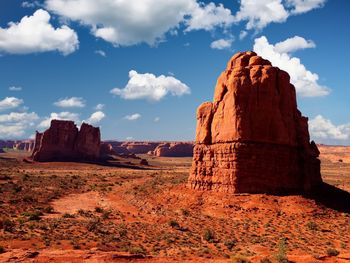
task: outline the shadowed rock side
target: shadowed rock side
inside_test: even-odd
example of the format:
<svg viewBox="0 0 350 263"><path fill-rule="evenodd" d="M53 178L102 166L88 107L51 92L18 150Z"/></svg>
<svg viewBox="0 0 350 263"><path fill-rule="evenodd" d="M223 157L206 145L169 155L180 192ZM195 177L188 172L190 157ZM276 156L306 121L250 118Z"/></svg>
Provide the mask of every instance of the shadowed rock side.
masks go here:
<svg viewBox="0 0 350 263"><path fill-rule="evenodd" d="M188 184L195 189L226 191L236 193L283 193L307 191L321 182L319 152L314 142L310 142L307 119L300 112L297 108L295 88L291 83L288 73L272 66L270 62L258 56L253 52L242 52L233 56L229 62L226 69L218 79L214 96L214 101L201 104L197 110L197 120L196 143L194 149L193 161Z"/></svg>
<svg viewBox="0 0 350 263"><path fill-rule="evenodd" d="M42 134L37 132L35 142L32 158L35 161L39 161L43 162L50 161L76 161L80 160L89 161L97 161L100 157L100 130L90 125L83 123L79 131L73 121L52 120L50 128L43 133Z"/></svg>

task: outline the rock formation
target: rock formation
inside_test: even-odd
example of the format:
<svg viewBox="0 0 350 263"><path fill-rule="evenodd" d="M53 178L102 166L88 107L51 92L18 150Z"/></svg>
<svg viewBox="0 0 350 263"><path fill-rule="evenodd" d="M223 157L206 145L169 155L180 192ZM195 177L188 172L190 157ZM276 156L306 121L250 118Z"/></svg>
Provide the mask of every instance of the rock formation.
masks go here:
<svg viewBox="0 0 350 263"><path fill-rule="evenodd" d="M124 147L131 153L138 154L145 154L149 152L149 151L153 151L160 143L154 142L125 142L120 145Z"/></svg>
<svg viewBox="0 0 350 263"><path fill-rule="evenodd" d="M94 161L99 159L100 153L100 130L90 125L83 123L79 132L73 121L52 120L50 128L43 133L42 134L37 132L36 135L34 150L31 158L35 161L84 161Z"/></svg>
<svg viewBox="0 0 350 263"><path fill-rule="evenodd" d="M34 141L32 140L23 140L21 141L16 141L13 146L14 151L15 150L19 150L23 151L32 152L34 145Z"/></svg>
<svg viewBox="0 0 350 263"><path fill-rule="evenodd" d="M114 150L112 145L110 143L102 142L100 146L100 156L116 155L117 154Z"/></svg>
<svg viewBox="0 0 350 263"><path fill-rule="evenodd" d="M172 143L164 143L157 146L154 151L149 152L149 154L152 154L159 157L192 157L193 155L193 147L194 147L193 143L185 142L176 142Z"/></svg>
<svg viewBox="0 0 350 263"><path fill-rule="evenodd" d="M197 110L197 119L196 142L190 176L188 182L190 187L196 189L225 191L235 193L282 193L307 191L321 182L319 152L314 142L310 142L307 119L300 112L297 108L295 88L290 82L290 76L284 71L272 66L270 62L262 58L253 52L242 52L233 56L229 62L226 69L218 79L213 102L204 102Z"/></svg>

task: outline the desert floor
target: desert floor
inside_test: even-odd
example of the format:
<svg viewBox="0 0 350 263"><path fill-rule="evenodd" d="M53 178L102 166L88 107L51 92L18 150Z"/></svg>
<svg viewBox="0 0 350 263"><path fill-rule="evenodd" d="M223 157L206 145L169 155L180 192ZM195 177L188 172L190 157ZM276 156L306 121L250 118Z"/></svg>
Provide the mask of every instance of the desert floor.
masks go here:
<svg viewBox="0 0 350 263"><path fill-rule="evenodd" d="M195 191L187 188L186 183L192 158L160 158L145 156L151 166L138 166L139 160L120 158L109 166L77 163L28 163L21 161L26 153L12 152L0 154L0 262L190 262L287 262L350 262L350 147L333 147L321 146L322 174L325 183L318 192L308 196L294 195L290 196L254 195L230 195L219 193Z"/></svg>

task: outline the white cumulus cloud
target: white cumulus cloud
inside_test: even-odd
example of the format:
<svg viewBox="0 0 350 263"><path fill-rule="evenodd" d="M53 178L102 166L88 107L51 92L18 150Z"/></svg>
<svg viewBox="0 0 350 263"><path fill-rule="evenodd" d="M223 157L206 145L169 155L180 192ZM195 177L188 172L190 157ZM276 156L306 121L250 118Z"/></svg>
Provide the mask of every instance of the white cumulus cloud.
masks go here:
<svg viewBox="0 0 350 263"><path fill-rule="evenodd" d="M324 6L326 0L257 0L240 0L240 7L239 11L235 14L234 18L235 22L247 21L246 28L247 30L253 29L260 30L267 26L268 24L273 23L282 23L286 21L289 16L303 13L308 12L314 9L319 8Z"/></svg>
<svg viewBox="0 0 350 263"><path fill-rule="evenodd" d="M133 121L141 118L141 114L137 113L131 115L127 115L123 118L130 121Z"/></svg>
<svg viewBox="0 0 350 263"><path fill-rule="evenodd" d="M20 122L23 124L24 123L32 123L40 118L38 116L35 112L27 113L29 112L12 112L8 114L4 114L0 115L0 123Z"/></svg>
<svg viewBox="0 0 350 263"><path fill-rule="evenodd" d="M153 45L163 38L164 34L177 26L183 20L185 15L190 13L195 5L195 0L170 0L166 1L150 0L145 1L133 0L126 1L114 0L46 0L46 7L55 13L75 21L79 21L83 24L90 26L91 30L94 35L114 44L125 46L132 45L143 42Z"/></svg>
<svg viewBox="0 0 350 263"><path fill-rule="evenodd" d="M97 112L92 113L90 117L88 118L86 122L95 125L93 124L97 124L104 118L105 118L106 115L101 111L97 111Z"/></svg>
<svg viewBox="0 0 350 263"><path fill-rule="evenodd" d="M2 111L10 109L16 108L22 104L23 104L23 100L15 97L7 97L2 100L0 100L0 111Z"/></svg>
<svg viewBox="0 0 350 263"><path fill-rule="evenodd" d="M78 49L79 43L77 35L75 31L65 25L55 29L49 22L50 20L50 15L46 10L39 9L31 16L24 16L19 23L11 22L9 23L7 28L0 28L0 52L14 54L24 54L41 52L54 51L56 50L60 52L64 55L68 55Z"/></svg>
<svg viewBox="0 0 350 263"><path fill-rule="evenodd" d="M26 127L22 125L18 124L12 124L6 125L0 124L0 138L5 139L19 138L23 136L24 136Z"/></svg>
<svg viewBox="0 0 350 263"><path fill-rule="evenodd" d="M54 103L55 106L63 108L72 108L76 107L77 108L81 108L85 107L85 102L83 98L79 97L73 97L69 98L61 99Z"/></svg>
<svg viewBox="0 0 350 263"><path fill-rule="evenodd" d="M276 43L274 46L275 50L280 53L290 53L301 49L314 48L316 47L315 43L311 40L306 40L303 38L299 36L295 36L291 38L289 38L281 42Z"/></svg>
<svg viewBox="0 0 350 263"><path fill-rule="evenodd" d="M274 45L270 44L265 36L262 37L255 39L254 50L255 52L264 58L269 60L273 65L278 67L288 72L291 78L291 83L293 83L295 87L298 94L305 97L325 96L330 93L330 88L323 86L318 83L319 77L316 73L313 73L307 69L301 62L299 58L290 56L288 53L279 52ZM297 50L297 46L293 46L294 51Z"/></svg>
<svg viewBox="0 0 350 263"><path fill-rule="evenodd" d="M337 141L345 141L350 139L350 123L341 125L336 125L331 122L331 120L325 118L321 115L317 115L314 119L309 120L309 128L311 137L315 139L317 141L324 142Z"/></svg>
<svg viewBox="0 0 350 263"><path fill-rule="evenodd" d="M233 43L233 39L231 38L227 39L219 39L215 41L213 41L210 45L211 48L214 49L222 50L225 49L231 49L232 43Z"/></svg>
<svg viewBox="0 0 350 263"><path fill-rule="evenodd" d="M7 139L18 138L24 136L27 130L35 125L36 121L40 120L39 119L38 115L34 112L29 113L27 112L12 112L8 114L4 114L0 115L0 138Z"/></svg>
<svg viewBox="0 0 350 263"><path fill-rule="evenodd" d="M210 31L217 27L228 27L234 22L234 18L232 14L230 9L225 8L222 4L216 5L212 2L206 5L202 3L196 4L191 13L191 17L187 22L186 20L187 27L185 31L200 30L205 30Z"/></svg>
<svg viewBox="0 0 350 263"><path fill-rule="evenodd" d="M79 115L80 114L68 112L62 112L56 113L54 112L50 114L50 116L45 118L39 123L38 128L41 129L45 129L49 127L50 127L51 120L70 120L80 124Z"/></svg>
<svg viewBox="0 0 350 263"><path fill-rule="evenodd" d="M139 99L147 99L153 101L158 101L165 97L168 93L174 96L180 96L190 93L190 88L179 80L171 76L167 76L161 75L157 77L153 74L150 73L140 74L134 70L129 71L129 80L125 88L121 89L117 88L112 89L110 92L115 95L119 96L124 99L130 99L128 100Z"/></svg>
<svg viewBox="0 0 350 263"><path fill-rule="evenodd" d="M241 0L240 5L240 10L236 13L235 18L236 21L242 21L247 20L246 29L261 29L265 27L272 22L278 23L285 22L289 15L287 10L283 7L282 0L258 0L260 1L252 0Z"/></svg>
<svg viewBox="0 0 350 263"><path fill-rule="evenodd" d="M327 0L287 0L287 5L292 7L293 8L291 11L292 14L299 14L304 13L310 11L314 9L323 7L326 1Z"/></svg>
<svg viewBox="0 0 350 263"><path fill-rule="evenodd" d="M146 43L153 46L164 40L167 33L171 35L177 35L180 27L184 27L185 31L198 30L211 30L217 27L225 27L233 23L233 17L230 10L225 8L222 4L217 5L213 3L204 4L195 0L149 0L145 1L133 0L46 0L45 5L47 9L65 18L79 22L90 27L93 35L117 46L128 46L142 43Z"/></svg>

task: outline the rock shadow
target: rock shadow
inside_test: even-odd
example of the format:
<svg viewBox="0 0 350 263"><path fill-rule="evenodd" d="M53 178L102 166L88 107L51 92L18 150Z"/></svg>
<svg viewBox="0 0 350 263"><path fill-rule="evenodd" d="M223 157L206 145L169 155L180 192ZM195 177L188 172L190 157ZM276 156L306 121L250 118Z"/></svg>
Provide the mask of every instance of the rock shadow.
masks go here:
<svg viewBox="0 0 350 263"><path fill-rule="evenodd" d="M318 204L337 211L350 214L350 193L346 191L326 183L323 183L312 192L304 195L307 198L313 199Z"/></svg>

